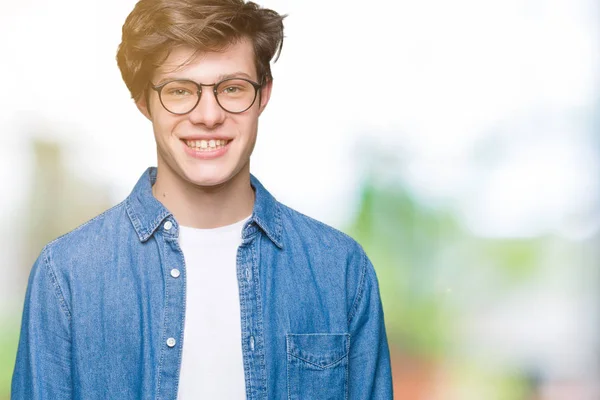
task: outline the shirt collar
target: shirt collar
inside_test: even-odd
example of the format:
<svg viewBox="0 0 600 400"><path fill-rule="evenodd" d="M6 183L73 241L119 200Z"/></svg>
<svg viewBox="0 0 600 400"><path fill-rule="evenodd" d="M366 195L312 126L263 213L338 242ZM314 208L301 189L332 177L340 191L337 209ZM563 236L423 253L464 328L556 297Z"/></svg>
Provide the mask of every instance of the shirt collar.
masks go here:
<svg viewBox="0 0 600 400"><path fill-rule="evenodd" d="M156 167L149 167L140 178L125 202L127 213L141 242L147 241L166 218L173 215L152 195L152 186L156 180L157 171ZM244 239L252 234L253 230L252 223L254 223L263 230L269 239L280 248L284 247L282 241L281 204L269 193L255 176L251 174L250 179L251 185L255 191L255 199L252 216L245 226L243 232Z"/></svg>
<svg viewBox="0 0 600 400"><path fill-rule="evenodd" d="M282 237L281 204L269 193L255 176L250 173L250 182L255 191L255 199L252 216L246 225L248 226L253 222L257 224L269 238L272 242L280 248L283 248ZM244 240L250 233L245 229L243 233Z"/></svg>

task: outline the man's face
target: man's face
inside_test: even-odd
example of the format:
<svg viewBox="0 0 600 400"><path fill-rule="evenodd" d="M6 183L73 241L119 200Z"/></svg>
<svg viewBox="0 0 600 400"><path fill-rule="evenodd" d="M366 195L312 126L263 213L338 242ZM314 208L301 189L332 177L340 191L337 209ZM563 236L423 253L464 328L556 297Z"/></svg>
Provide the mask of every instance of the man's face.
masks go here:
<svg viewBox="0 0 600 400"><path fill-rule="evenodd" d="M249 159L256 141L258 122L258 118L266 106L270 96L271 81L258 94L254 103L249 109L239 114L229 113L220 107L214 95L212 86L203 86L199 104L190 113L183 115L172 114L162 106L157 92L151 89L147 104L143 99L138 102L138 107L152 122L158 153L158 167L165 179L179 179L197 186L215 186L228 182L243 170L249 170ZM245 78L260 83L255 69L253 46L249 40L242 40L222 52L213 52L201 53L184 67L178 67L188 61L195 49L182 47L173 50L161 68L157 69L151 83L157 85L176 79L185 79L204 84L215 84L227 77ZM174 95L181 96L182 91L171 91ZM222 147L224 139L227 143Z"/></svg>

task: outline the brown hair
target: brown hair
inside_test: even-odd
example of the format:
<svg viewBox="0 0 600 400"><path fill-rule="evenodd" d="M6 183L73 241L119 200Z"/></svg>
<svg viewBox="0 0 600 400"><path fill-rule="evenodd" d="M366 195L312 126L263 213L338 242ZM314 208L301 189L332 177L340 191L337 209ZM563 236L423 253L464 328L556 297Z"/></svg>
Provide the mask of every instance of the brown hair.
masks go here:
<svg viewBox="0 0 600 400"><path fill-rule="evenodd" d="M122 40L117 53L117 62L124 80L134 100L138 100L145 91L153 73L169 55L170 50L177 46L183 45L191 47L199 51L220 51L232 44L246 37L252 41L255 55L255 63L259 81L264 82L272 79L270 62L277 52L277 59L283 45L283 21L285 17L272 10L262 8L253 2L246 2L242 0L140 0L126 19L122 32Z"/></svg>

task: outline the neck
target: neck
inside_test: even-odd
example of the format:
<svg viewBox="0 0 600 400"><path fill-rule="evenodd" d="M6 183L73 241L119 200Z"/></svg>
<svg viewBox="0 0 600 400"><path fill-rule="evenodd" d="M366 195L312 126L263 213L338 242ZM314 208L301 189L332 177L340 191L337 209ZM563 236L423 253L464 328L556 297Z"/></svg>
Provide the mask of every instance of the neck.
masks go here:
<svg viewBox="0 0 600 400"><path fill-rule="evenodd" d="M255 194L250 184L249 164L242 168L236 175L226 182L213 186L197 186L183 179L165 165L161 168L160 163L157 170L157 179L152 188L154 197L164 205L173 215L180 225L202 229L210 229L228 225L242 220L251 214L254 206Z"/></svg>

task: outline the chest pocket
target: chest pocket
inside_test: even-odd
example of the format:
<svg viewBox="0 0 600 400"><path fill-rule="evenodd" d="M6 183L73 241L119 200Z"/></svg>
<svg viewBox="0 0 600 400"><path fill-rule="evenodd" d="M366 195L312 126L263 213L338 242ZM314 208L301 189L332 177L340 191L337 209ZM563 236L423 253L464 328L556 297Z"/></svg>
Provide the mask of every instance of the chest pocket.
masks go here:
<svg viewBox="0 0 600 400"><path fill-rule="evenodd" d="M286 334L287 358L287 372L288 400L295 400L317 399L322 400L346 400L348 395L348 372L350 335L345 333L339 334L291 334Z"/></svg>

